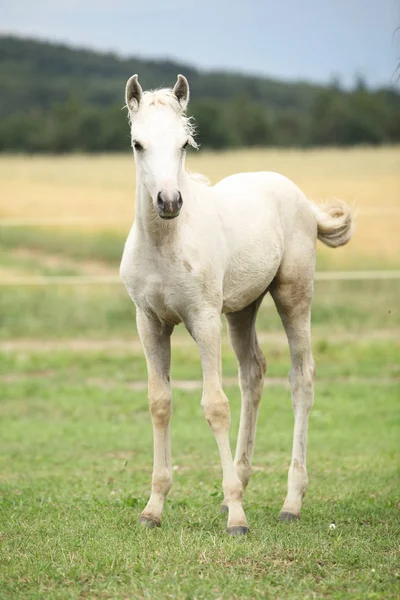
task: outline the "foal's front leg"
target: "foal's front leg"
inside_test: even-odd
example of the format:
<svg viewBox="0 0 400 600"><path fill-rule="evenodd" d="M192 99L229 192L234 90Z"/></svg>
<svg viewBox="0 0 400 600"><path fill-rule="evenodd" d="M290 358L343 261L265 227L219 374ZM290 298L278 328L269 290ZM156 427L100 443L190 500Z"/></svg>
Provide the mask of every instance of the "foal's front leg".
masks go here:
<svg viewBox="0 0 400 600"><path fill-rule="evenodd" d="M172 409L172 398L170 382L170 362L171 358L170 339L173 327L161 323L155 318L137 309L137 326L147 360L148 378L148 390L149 406L153 425L154 461L151 496L139 519L142 524L148 527L160 526L164 502L172 484L172 471L170 433L170 420Z"/></svg>
<svg viewBox="0 0 400 600"><path fill-rule="evenodd" d="M201 358L203 371L203 388L202 405L205 417L215 437L220 453L223 475L223 489L225 501L229 511L228 522L228 533L232 535L240 535L248 532L246 517L242 506L243 492L243 486L237 474L233 461L229 440L230 413L228 400L222 389L221 374L221 323L220 314L206 312L192 319L188 327L198 346Z"/></svg>

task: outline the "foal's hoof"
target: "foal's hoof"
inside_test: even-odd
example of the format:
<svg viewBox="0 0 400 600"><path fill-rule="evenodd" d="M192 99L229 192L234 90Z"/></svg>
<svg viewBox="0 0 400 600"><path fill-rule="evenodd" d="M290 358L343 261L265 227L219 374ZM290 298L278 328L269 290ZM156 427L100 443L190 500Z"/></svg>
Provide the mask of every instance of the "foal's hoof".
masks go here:
<svg viewBox="0 0 400 600"><path fill-rule="evenodd" d="M249 530L250 529L246 526L232 526L234 527L229 527L227 530L228 535L233 536L242 536L247 534Z"/></svg>
<svg viewBox="0 0 400 600"><path fill-rule="evenodd" d="M220 507L220 513L225 513L229 512L229 509L227 505L223 504L221 504Z"/></svg>
<svg viewBox="0 0 400 600"><path fill-rule="evenodd" d="M300 515L284 511L283 510L280 514L279 519L281 521L295 521L300 519Z"/></svg>
<svg viewBox="0 0 400 600"><path fill-rule="evenodd" d="M142 526L150 529L153 528L162 526L160 521L144 515L141 515L138 520L138 521Z"/></svg>

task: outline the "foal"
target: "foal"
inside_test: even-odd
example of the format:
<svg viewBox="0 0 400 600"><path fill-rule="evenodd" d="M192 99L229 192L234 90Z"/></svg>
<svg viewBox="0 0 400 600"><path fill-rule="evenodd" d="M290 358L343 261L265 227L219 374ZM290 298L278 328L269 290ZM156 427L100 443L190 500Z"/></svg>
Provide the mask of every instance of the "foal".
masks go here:
<svg viewBox="0 0 400 600"><path fill-rule="evenodd" d="M137 326L147 360L149 402L154 434L154 466L150 499L139 520L148 527L160 525L164 502L172 483L170 428L172 401L170 379L170 337L175 326L182 321L198 345L203 369L202 408L219 448L223 474L224 509L228 511L228 534L245 534L248 529L242 502L244 490L250 479L258 409L262 393L266 364L258 343L255 328L256 315L265 294L271 292L289 341L292 367L289 375L295 419L292 458L288 476L288 492L279 517L284 521L298 518L307 487L306 452L308 417L313 404L314 363L310 343L310 314L314 275L316 238L332 248L346 244L352 235L352 217L348 206L342 200L325 207L317 207L287 178L272 172L243 173L231 176L212 187L185 171L185 151L188 145L196 147L191 120L184 116L189 97L188 81L180 74L174 88L144 93L135 74L126 84L126 100L131 126L131 136L137 172L135 221L126 242L121 265L121 276L137 309ZM226 314L231 342L239 363L239 378L242 397L241 417L236 453L233 460L229 440L230 407L221 382L221 313Z"/></svg>

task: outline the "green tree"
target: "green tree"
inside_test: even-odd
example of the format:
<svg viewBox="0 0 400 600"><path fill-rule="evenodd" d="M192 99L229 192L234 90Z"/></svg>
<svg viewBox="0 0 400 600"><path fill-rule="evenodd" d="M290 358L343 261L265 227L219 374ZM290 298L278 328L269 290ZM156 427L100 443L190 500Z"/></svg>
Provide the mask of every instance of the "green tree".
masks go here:
<svg viewBox="0 0 400 600"><path fill-rule="evenodd" d="M212 100L195 101L191 107L191 112L195 119L197 127L197 139L203 147L215 149L221 149L237 144L237 139L235 136L235 132L231 130L230 123L228 116L222 105Z"/></svg>
<svg viewBox="0 0 400 600"><path fill-rule="evenodd" d="M238 141L238 145L250 147L255 146L260 146L271 145L275 140L272 126L268 119L266 110L252 103L244 96L240 96L236 98L231 107L230 116L231 123Z"/></svg>

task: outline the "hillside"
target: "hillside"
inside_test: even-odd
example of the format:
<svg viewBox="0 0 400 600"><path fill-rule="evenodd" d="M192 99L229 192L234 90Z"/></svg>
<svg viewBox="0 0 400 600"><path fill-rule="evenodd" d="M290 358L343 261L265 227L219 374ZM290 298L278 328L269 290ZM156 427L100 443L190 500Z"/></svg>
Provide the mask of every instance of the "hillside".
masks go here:
<svg viewBox="0 0 400 600"><path fill-rule="evenodd" d="M166 60L147 60L136 57L122 58L113 54L73 48L64 45L0 35L0 150L58 151L83 150L118 150L126 147L126 121L121 109L125 82L136 71L144 88L172 86L178 73L184 73L190 81L193 101L191 109L198 122L202 146L221 147L249 145L296 145L396 142L400 109L400 95L393 90L369 91L359 86L357 93L350 94L334 87L326 88L301 82L292 83L234 73L201 71L187 65ZM339 133L338 122L345 123L345 132ZM355 122L348 123L350 113L356 116ZM320 120L326 120L320 129ZM393 136L393 125L397 133Z"/></svg>
<svg viewBox="0 0 400 600"><path fill-rule="evenodd" d="M253 100L271 107L309 110L319 88L305 83L285 83L275 80L230 73L203 72L185 64L162 60L147 60L136 57L122 58L115 55L68 47L64 45L0 35L0 78L1 84L0 115L10 114L16 110L26 110L31 108L46 109L55 102L66 102L72 95L97 106L107 106L121 101L123 97L123 88L128 77L134 73L139 73L142 87L146 88L170 86L175 82L177 73L183 73L190 80L192 95L195 99L229 100L242 93L251 96Z"/></svg>

